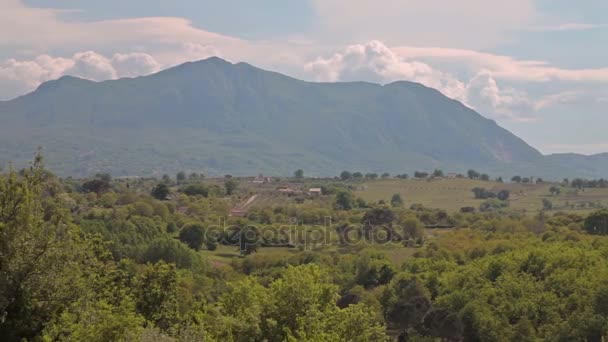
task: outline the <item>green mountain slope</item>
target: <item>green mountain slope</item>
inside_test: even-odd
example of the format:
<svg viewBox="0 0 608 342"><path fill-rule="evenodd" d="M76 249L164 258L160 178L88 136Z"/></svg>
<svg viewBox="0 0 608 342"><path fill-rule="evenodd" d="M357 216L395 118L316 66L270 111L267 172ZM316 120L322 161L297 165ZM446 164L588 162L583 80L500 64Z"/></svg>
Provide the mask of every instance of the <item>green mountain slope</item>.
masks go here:
<svg viewBox="0 0 608 342"><path fill-rule="evenodd" d="M145 175L186 170L201 171L210 174L288 174L301 167L310 175L333 175L343 169L368 171L411 172L416 169L431 169L437 167L452 171L464 171L470 167L493 173L515 173L519 171L537 171L562 176L540 153L509 132L470 109L432 89L411 82L399 82L383 86L369 83L308 83L242 63L231 64L216 57L204 61L188 63L145 77L97 82L68 77L45 83L32 93L7 102L0 102L0 162L12 161L22 165L40 145L44 148L50 168L59 174L79 176L107 170L116 175Z"/></svg>

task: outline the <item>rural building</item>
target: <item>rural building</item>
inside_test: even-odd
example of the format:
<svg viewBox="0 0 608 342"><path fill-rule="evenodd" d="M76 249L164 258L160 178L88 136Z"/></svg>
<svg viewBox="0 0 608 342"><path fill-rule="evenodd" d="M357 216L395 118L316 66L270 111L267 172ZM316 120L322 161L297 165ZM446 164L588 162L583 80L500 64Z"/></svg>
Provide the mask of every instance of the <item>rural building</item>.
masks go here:
<svg viewBox="0 0 608 342"><path fill-rule="evenodd" d="M283 187L278 189L279 193L283 194L288 195L294 194L296 191L297 190L287 187Z"/></svg>
<svg viewBox="0 0 608 342"><path fill-rule="evenodd" d="M320 188L310 188L308 192L309 192L310 195L321 195L322 193L322 189Z"/></svg>
<svg viewBox="0 0 608 342"><path fill-rule="evenodd" d="M243 209L239 209L235 208L230 211L230 215L228 216L235 217L244 217L247 215L247 211Z"/></svg>

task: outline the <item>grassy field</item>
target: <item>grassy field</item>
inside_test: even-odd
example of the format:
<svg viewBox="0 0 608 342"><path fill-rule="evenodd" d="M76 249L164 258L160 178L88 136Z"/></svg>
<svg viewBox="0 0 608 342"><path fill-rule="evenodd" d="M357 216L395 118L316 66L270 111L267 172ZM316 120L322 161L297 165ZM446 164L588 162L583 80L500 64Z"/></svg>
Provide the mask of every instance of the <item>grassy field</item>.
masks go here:
<svg viewBox="0 0 608 342"><path fill-rule="evenodd" d="M466 206L477 207L483 202L474 198L472 188L480 187L495 191L509 190L511 194L510 207L514 209L529 212L539 212L542 208L542 199L549 199L553 204L554 210L573 211L584 213L591 211L599 207L608 207L608 189L589 189L579 190L563 187L560 194L556 196L550 195L549 189L556 184L517 184L493 182L465 179L409 180L392 179L365 182L358 188L357 195L368 201L377 201L382 200L389 202L393 194L399 193L408 207L414 204L421 204L427 207L443 209L449 212L455 212Z"/></svg>

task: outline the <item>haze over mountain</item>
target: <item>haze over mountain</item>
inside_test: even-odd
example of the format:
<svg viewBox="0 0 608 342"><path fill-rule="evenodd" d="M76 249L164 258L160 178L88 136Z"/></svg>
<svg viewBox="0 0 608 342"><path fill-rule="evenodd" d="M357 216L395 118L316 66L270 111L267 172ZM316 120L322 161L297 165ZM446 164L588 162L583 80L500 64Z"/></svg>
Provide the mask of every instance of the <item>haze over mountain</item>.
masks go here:
<svg viewBox="0 0 608 342"><path fill-rule="evenodd" d="M67 76L43 84L34 92L7 102L0 102L0 164L14 162L20 166L29 160L38 146L42 146L50 169L62 175L82 176L104 171L117 175L152 175L186 170L215 175L223 174L252 175L256 174L287 175L301 167L310 175L334 175L344 169L371 172L411 173L415 170L431 170L436 167L451 172L463 172L470 168L496 175L508 176L520 174L550 178L607 176L608 156L554 155L546 157L517 137L464 105L420 84L408 82L397 82L386 85L359 82L349 83L310 83L256 68L244 63L232 64L218 58L211 58L203 61L187 63L149 76L97 82Z"/></svg>

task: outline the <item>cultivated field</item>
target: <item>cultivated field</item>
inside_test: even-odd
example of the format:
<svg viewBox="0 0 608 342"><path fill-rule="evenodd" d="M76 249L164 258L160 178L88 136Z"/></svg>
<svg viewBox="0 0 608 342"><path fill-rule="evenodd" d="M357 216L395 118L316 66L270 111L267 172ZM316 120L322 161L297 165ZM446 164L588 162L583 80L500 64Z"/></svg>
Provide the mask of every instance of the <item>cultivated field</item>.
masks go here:
<svg viewBox="0 0 608 342"><path fill-rule="evenodd" d="M584 189L580 190L548 183L540 184L517 184L465 179L447 179L425 180L410 179L406 180L396 179L376 180L363 183L358 187L356 194L367 201L378 201L383 200L389 202L393 194L399 193L408 207L414 204L421 204L425 207L443 209L449 212L457 212L463 207L469 206L477 208L483 201L474 198L472 188L479 187L497 192L501 190L509 190L511 195L509 202L511 208L528 212L539 212L543 207L542 200L546 199L552 202L554 210L573 211L585 213L600 207L608 207L608 189ZM561 191L559 195L551 195L549 189L553 186L559 186Z"/></svg>

